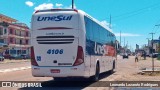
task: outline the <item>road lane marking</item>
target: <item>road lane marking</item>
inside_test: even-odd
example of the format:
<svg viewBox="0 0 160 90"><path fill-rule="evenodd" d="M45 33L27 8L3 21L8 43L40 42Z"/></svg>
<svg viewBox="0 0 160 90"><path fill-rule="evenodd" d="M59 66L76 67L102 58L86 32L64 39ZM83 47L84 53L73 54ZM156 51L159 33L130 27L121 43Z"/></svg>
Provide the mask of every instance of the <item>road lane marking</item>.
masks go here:
<svg viewBox="0 0 160 90"><path fill-rule="evenodd" d="M31 67L32 66L28 66L26 67L22 67L9 69L0 69L0 73L9 72L22 70L30 69Z"/></svg>

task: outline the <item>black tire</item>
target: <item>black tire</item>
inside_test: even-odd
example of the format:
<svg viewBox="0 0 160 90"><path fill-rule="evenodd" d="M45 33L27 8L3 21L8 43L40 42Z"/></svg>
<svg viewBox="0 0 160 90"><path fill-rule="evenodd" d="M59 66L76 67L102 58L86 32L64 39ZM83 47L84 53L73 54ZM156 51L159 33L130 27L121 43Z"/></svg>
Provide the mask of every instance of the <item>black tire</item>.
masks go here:
<svg viewBox="0 0 160 90"><path fill-rule="evenodd" d="M99 80L99 76L100 70L98 62L96 65L96 69L95 74L92 78L91 76L92 81L96 81L95 82Z"/></svg>
<svg viewBox="0 0 160 90"><path fill-rule="evenodd" d="M115 65L115 60L113 63L113 66L111 70L110 71L111 74L114 73Z"/></svg>
<svg viewBox="0 0 160 90"><path fill-rule="evenodd" d="M68 78L60 77L54 77L54 79L53 77L54 81L66 81L67 79Z"/></svg>

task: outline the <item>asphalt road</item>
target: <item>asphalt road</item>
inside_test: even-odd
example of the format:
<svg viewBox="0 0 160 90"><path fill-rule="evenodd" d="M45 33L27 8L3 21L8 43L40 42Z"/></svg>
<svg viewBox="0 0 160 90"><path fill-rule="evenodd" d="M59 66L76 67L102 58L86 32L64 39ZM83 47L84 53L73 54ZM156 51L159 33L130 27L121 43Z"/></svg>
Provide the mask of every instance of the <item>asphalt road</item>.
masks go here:
<svg viewBox="0 0 160 90"><path fill-rule="evenodd" d="M12 62L4 63L0 63L0 70L5 69L10 69L15 68L24 67L31 66L30 63L30 61L23 61L19 62Z"/></svg>
<svg viewBox="0 0 160 90"><path fill-rule="evenodd" d="M32 81L38 81L45 87L39 88L20 88L22 87L16 88L0 88L0 90L5 90L3 89L12 90L10 89L15 90L34 90L38 89L39 90L48 90L52 89L61 90L65 89L70 90L76 89L78 90L82 89L89 90L159 90L160 88L152 88L152 89L149 87L142 88L138 87L106 87L101 85L106 84L105 80L106 81L141 81L146 81L150 80L150 81L156 78L157 81L160 81L160 76L156 76L150 77L152 76L146 76L138 75L137 73L139 70L143 65L144 62L146 66L146 62L142 61L142 60L137 63L134 62L134 57L130 57L129 59L123 59L120 57L118 57L117 63L117 67L116 71L112 74L109 73L109 72L101 74L100 77L100 81L98 82L91 82L85 81L77 82L73 81L76 79L72 79L66 82L67 81L58 82L54 81L52 77L33 77L31 74L31 69L27 69L14 71L0 73L0 81L25 81L23 82ZM21 63L14 63L4 64L1 66L0 67L3 68L17 68L30 66L30 62L23 62ZM82 79L81 79L79 80L84 80ZM148 62L150 62L149 60Z"/></svg>

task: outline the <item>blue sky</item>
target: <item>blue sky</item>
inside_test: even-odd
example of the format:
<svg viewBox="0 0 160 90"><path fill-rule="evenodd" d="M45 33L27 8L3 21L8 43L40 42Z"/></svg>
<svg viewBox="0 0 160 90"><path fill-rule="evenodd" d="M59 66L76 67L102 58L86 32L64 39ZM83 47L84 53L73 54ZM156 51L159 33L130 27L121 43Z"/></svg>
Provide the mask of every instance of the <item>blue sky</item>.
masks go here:
<svg viewBox="0 0 160 90"><path fill-rule="evenodd" d="M136 45L137 44L141 46L148 43L146 38L151 38L150 32L154 32L155 33L154 38L157 39L160 35L160 29L158 26L154 26L160 24L160 0L74 0L76 9L80 9L84 11L101 22L105 25L108 25L110 14L112 18L111 21L112 26L112 30L115 34L117 36L117 40L120 40L119 36L119 34L121 30L122 40L121 38L122 44L123 46L124 44L124 37L125 39L125 43L126 45L128 41L128 46L131 46L134 50ZM19 21L25 23L30 27L30 25L31 17L34 11L38 9L51 8L71 8L71 0L0 0L1 5L0 8L0 13L11 17L18 20Z"/></svg>

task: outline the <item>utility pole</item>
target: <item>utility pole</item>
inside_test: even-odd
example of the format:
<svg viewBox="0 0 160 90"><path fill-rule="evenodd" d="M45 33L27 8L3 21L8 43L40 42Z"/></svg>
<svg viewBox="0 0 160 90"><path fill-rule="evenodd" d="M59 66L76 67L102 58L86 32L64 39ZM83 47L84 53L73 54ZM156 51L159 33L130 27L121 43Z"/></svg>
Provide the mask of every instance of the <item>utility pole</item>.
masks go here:
<svg viewBox="0 0 160 90"><path fill-rule="evenodd" d="M158 48L158 52L160 55L160 37L159 35L159 40L158 45L159 43ZM154 26L158 26L159 29L160 24L158 24ZM160 60L160 56L158 56L158 60Z"/></svg>
<svg viewBox="0 0 160 90"><path fill-rule="evenodd" d="M151 38L146 38L148 41L148 48L149 46L149 39Z"/></svg>
<svg viewBox="0 0 160 90"><path fill-rule="evenodd" d="M121 45L121 30L120 32L120 47Z"/></svg>
<svg viewBox="0 0 160 90"><path fill-rule="evenodd" d="M110 20L109 27L111 30L111 22L112 24L111 20L112 18L110 13Z"/></svg>
<svg viewBox="0 0 160 90"><path fill-rule="evenodd" d="M72 0L72 9L74 9L74 0Z"/></svg>
<svg viewBox="0 0 160 90"><path fill-rule="evenodd" d="M126 53L125 41L125 36L124 39L124 53Z"/></svg>
<svg viewBox="0 0 160 90"><path fill-rule="evenodd" d="M124 38L124 48L125 46L125 36Z"/></svg>
<svg viewBox="0 0 160 90"><path fill-rule="evenodd" d="M128 40L126 46L128 50Z"/></svg>
<svg viewBox="0 0 160 90"><path fill-rule="evenodd" d="M120 33L120 49L119 47L120 55L122 53L121 50L122 49L121 46L121 30Z"/></svg>
<svg viewBox="0 0 160 90"><path fill-rule="evenodd" d="M154 64L153 51L153 34L156 34L154 33L148 33L152 35L152 43L151 41L152 45L152 70L154 73Z"/></svg>

